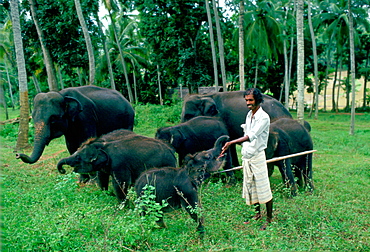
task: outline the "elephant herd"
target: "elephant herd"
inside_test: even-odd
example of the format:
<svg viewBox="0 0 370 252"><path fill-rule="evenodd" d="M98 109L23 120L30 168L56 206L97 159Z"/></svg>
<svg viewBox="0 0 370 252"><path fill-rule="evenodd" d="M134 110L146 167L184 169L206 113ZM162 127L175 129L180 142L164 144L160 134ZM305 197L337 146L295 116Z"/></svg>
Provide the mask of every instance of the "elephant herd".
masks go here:
<svg viewBox="0 0 370 252"><path fill-rule="evenodd" d="M180 124L170 127L158 128L154 139L133 133L134 117L134 108L118 91L94 86L83 86L64 89L58 92L39 93L35 96L32 117L35 125L34 148L31 156L19 153L15 156L26 163L36 163L41 156L45 147L52 140L64 135L70 156L59 161L57 167L60 173L65 173L64 164L74 168L74 172L79 173L81 182L86 182L92 174L96 174L98 183L102 190L107 190L110 177L119 202L125 201L128 189L133 186L139 197L148 183L156 188L156 201L160 202L164 199L168 199L169 206L168 210L183 206L198 224L198 231L203 233L203 220L185 206L189 203L193 208L199 204L197 189L201 183L224 164L224 170L239 165L236 147L229 148L227 155L219 157L223 144L229 139L235 139L244 135L240 125L244 123L248 109L243 98L244 91L223 92L206 95L189 95L184 100ZM264 102L260 105L269 114L271 121L268 147L265 151L267 159L314 149L310 134L310 126L307 121L303 126L294 119L288 111L278 100L264 94ZM313 191L312 176L312 153L267 164L270 177L275 166L278 166L284 182L290 187L293 195L297 189L295 177L299 186L304 186ZM228 172L231 182L236 182L232 171ZM162 218L157 222L161 226L165 226ZM178 155L177 161L175 151Z"/></svg>

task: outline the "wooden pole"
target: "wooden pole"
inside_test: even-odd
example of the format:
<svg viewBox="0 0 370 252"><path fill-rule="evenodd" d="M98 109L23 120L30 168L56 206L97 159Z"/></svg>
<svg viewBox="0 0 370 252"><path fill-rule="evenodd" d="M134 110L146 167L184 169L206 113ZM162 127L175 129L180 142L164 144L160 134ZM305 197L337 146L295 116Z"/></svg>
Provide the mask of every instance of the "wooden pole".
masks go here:
<svg viewBox="0 0 370 252"><path fill-rule="evenodd" d="M266 163L270 163L282 160L289 158L290 158L303 155L309 154L318 151L316 150L308 150L310 151L306 151L292 154L284 156L278 157L277 157L270 159L266 160ZM238 170L244 168L241 166L237 166L239 167L236 167L226 170L215 172L216 173L222 173L230 171Z"/></svg>

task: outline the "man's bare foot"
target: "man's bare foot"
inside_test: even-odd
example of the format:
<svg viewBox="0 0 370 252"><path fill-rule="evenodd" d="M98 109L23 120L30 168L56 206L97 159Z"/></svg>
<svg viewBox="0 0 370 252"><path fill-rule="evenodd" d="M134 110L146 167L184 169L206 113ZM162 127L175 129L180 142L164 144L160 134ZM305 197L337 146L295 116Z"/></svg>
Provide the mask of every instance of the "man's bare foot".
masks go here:
<svg viewBox="0 0 370 252"><path fill-rule="evenodd" d="M257 220L261 219L262 215L261 217L261 214L256 214L256 215L252 217L249 221L245 221L244 224L249 224L253 221L257 221Z"/></svg>

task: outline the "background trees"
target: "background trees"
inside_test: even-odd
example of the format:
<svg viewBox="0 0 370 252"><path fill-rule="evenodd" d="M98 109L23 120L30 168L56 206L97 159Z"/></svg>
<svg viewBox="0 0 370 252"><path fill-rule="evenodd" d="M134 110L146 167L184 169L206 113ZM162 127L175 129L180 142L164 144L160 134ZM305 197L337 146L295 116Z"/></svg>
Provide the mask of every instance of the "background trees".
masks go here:
<svg viewBox="0 0 370 252"><path fill-rule="evenodd" d="M227 83L226 89L231 90L255 86L290 105L294 104L292 97L297 88L297 70L296 19L294 1L247 1L243 2L230 0L216 8L217 1L208 1L210 22L207 17L206 2L202 0L167 0L95 1L80 0L81 10L91 42L90 54L94 53L95 65L95 85L116 88L132 102L151 103L159 103L162 96L165 103L171 103L170 89L181 86L189 88L190 92L197 93L199 86L210 86L221 83L224 75ZM89 59L86 41L77 13L74 1L22 0L20 4L20 17L25 54L28 84L31 99L37 92L53 90L50 84L53 78L47 72L54 72L58 83L57 89L92 83L91 54ZM349 70L348 0L310 1L312 22L311 35L308 31L308 9L307 3L303 7L304 50L305 55L303 64L304 72L304 90L313 93L314 51L311 36L316 37L318 91L325 94L331 71L335 73L331 96L332 109L337 110L338 89L346 89L349 103L351 86L348 76L340 75L341 70ZM366 0L352 2L356 77L365 76L365 88L369 72L369 6ZM15 70L14 42L5 38L1 43L1 78L6 88L8 82L16 87L15 92L19 92ZM210 24L216 24L216 18L219 22L222 39L214 39L217 64L216 72L213 67L212 53L210 39ZM6 18L10 10L8 1L3 1L0 11L2 18L0 30L5 31L11 22ZM365 108L368 99L365 91L363 97L355 97ZM7 104L12 103L8 87L5 92ZM222 55L222 47L224 51L225 71L221 71ZM245 86L240 87L240 77L245 81ZM45 49L49 51L50 61L47 60ZM102 10L106 10L107 16L102 16Z"/></svg>

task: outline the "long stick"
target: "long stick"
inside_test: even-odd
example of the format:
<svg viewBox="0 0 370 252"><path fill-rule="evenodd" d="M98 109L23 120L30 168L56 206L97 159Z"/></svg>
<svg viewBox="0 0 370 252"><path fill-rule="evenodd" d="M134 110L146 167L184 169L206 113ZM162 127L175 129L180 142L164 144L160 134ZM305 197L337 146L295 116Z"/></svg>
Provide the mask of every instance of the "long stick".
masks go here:
<svg viewBox="0 0 370 252"><path fill-rule="evenodd" d="M277 157L270 159L266 160L266 163L269 163L279 161L285 159L294 157L303 155L312 153L318 151L316 150L308 150L310 151L306 151L292 154L284 156L278 157ZM236 167L226 170L215 172L218 173L222 173L230 171L242 169L243 167L241 166L237 166L239 167Z"/></svg>

